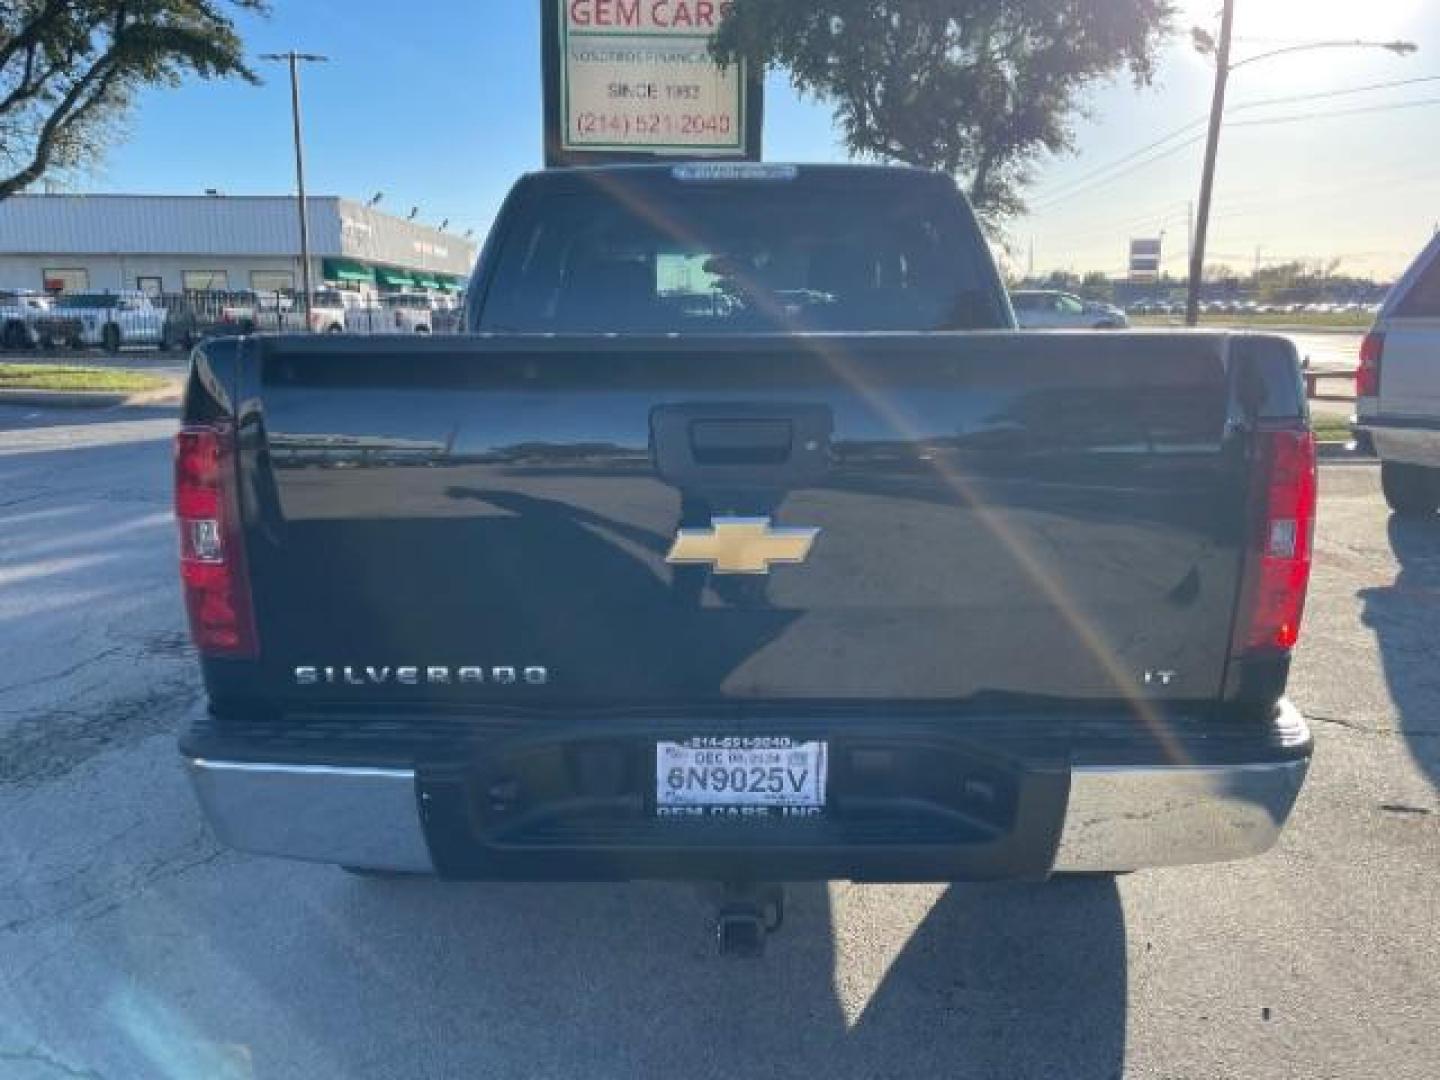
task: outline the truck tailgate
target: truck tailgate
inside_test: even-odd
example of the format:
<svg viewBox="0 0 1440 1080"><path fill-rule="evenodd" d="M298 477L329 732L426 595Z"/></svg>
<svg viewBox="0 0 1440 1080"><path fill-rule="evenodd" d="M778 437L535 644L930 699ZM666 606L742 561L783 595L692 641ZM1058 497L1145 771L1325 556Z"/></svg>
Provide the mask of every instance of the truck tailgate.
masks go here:
<svg viewBox="0 0 1440 1080"><path fill-rule="evenodd" d="M412 338L251 339L237 389L257 420L241 432L242 503L260 635L260 668L249 683L268 700L309 705L394 703L521 707L1022 700L1216 700L1224 677L1242 559L1247 475L1240 440L1227 437L1229 340L1221 334L884 334L706 339ZM802 562L764 562L765 555L786 554L784 529L817 530ZM717 564L667 562L682 528ZM748 528L757 545L726 543Z"/></svg>

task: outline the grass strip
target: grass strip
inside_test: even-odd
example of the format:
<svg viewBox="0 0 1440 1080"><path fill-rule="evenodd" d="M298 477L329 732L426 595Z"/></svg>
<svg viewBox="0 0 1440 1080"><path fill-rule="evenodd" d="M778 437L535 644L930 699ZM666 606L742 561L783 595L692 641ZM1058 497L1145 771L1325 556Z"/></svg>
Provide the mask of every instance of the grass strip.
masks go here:
<svg viewBox="0 0 1440 1080"><path fill-rule="evenodd" d="M159 389L166 385L165 379L146 373L120 369L104 369L62 365L0 363L0 389L56 391L138 392Z"/></svg>

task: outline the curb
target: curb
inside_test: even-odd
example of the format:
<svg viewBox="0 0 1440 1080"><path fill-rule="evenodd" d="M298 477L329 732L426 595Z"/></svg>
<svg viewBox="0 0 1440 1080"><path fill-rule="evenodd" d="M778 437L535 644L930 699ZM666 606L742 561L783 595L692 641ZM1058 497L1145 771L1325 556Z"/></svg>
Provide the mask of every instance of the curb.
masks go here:
<svg viewBox="0 0 1440 1080"><path fill-rule="evenodd" d="M89 409L120 407L157 407L179 404L181 387L176 384L140 392L108 391L70 391L11 389L0 389L0 405L17 405L56 408Z"/></svg>
<svg viewBox="0 0 1440 1080"><path fill-rule="evenodd" d="M1373 454L1360 451L1353 441L1326 440L1317 442L1317 457L1323 464L1349 464L1360 465L1375 464L1378 460Z"/></svg>

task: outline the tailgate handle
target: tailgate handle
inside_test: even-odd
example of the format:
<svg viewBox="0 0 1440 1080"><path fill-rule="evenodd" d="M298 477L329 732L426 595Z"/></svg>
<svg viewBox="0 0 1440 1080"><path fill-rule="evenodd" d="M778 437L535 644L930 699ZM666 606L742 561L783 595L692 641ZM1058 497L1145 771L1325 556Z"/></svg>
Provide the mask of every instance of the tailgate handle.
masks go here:
<svg viewBox="0 0 1440 1080"><path fill-rule="evenodd" d="M651 453L658 473L664 482L687 491L788 490L817 484L828 473L834 420L829 406L809 403L669 403L653 407L650 420Z"/></svg>
<svg viewBox="0 0 1440 1080"><path fill-rule="evenodd" d="M689 434L691 451L694 462L704 465L779 465L789 460L794 438L793 424L789 420L775 419L708 419L691 421Z"/></svg>

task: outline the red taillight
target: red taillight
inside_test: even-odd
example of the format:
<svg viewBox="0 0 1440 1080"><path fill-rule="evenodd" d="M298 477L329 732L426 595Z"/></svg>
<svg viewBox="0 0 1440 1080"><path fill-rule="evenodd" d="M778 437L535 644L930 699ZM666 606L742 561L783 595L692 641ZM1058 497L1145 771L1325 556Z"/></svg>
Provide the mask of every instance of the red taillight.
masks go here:
<svg viewBox="0 0 1440 1080"><path fill-rule="evenodd" d="M1384 333L1371 331L1362 340L1359 357L1359 366L1356 373L1356 397L1378 397L1380 389L1381 366L1384 342Z"/></svg>
<svg viewBox="0 0 1440 1080"><path fill-rule="evenodd" d="M1259 468L1256 514L1247 567L1246 594L1243 629L1240 644L1244 651L1292 649L1297 642L1311 566L1317 487L1315 440L1310 430L1261 430L1256 434Z"/></svg>
<svg viewBox="0 0 1440 1080"><path fill-rule="evenodd" d="M241 658L259 655L234 486L234 431L229 425L183 428L175 438L175 508L179 529L181 578L193 641L202 654Z"/></svg>

